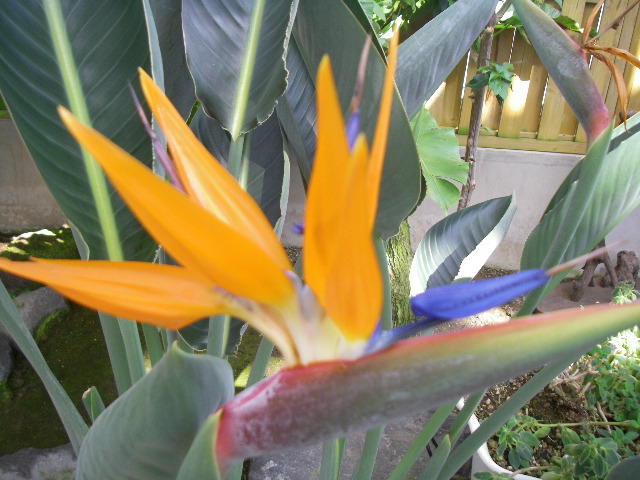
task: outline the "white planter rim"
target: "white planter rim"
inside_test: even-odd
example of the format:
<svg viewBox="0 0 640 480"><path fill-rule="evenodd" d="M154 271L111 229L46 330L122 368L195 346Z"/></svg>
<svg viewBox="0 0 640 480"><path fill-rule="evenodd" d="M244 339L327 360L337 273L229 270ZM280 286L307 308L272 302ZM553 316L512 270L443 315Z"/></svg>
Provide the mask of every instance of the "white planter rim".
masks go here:
<svg viewBox="0 0 640 480"><path fill-rule="evenodd" d="M486 442L473 454L472 461L471 479L474 480L474 474L486 472L495 473L505 473L510 474L514 473L496 464L490 454ZM468 424L471 434L478 428L480 424L475 414L472 414L468 422ZM517 474L510 477L516 480L539 480L539 478L521 474ZM462 398L457 406L460 410L464 405L464 401Z"/></svg>

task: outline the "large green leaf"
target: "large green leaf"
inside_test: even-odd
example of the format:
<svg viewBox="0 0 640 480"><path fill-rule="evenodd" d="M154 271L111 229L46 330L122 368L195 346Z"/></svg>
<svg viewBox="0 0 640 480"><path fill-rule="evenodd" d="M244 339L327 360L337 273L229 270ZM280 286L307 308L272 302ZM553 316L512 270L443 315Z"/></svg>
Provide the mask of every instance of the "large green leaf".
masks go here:
<svg viewBox="0 0 640 480"><path fill-rule="evenodd" d="M485 27L494 12L498 0L459 0L434 18L400 45L398 53L398 67L396 77L396 83L409 118L413 118L419 111L422 105L436 90L462 58Z"/></svg>
<svg viewBox="0 0 640 480"><path fill-rule="evenodd" d="M96 208L78 146L62 126L56 111L56 105L68 105L41 1L8 0L0 3L0 86L18 128L43 177L66 215L81 231L89 247L92 258L107 258L103 235L96 213ZM151 161L150 144L133 108L127 85L130 81L137 88L137 66L148 67L149 53L143 12L140 3L119 1L95 3L89 0L67 0L61 2L65 16L66 28L78 69L93 126L148 165ZM116 194L111 191L111 199L125 258L147 260L153 257L155 245L142 229Z"/></svg>
<svg viewBox="0 0 640 480"><path fill-rule="evenodd" d="M291 24L296 13L297 1L291 0L268 3L264 0L183 0L183 27L188 65L196 84L196 93L207 114L217 119L235 138L266 120L272 113L277 100L285 90L286 84L285 55Z"/></svg>
<svg viewBox="0 0 640 480"><path fill-rule="evenodd" d="M427 186L427 195L439 205L446 215L450 207L457 203L460 197L460 192L457 186L448 180L449 179L462 183L466 183L469 168L468 164L460 159L458 141L452 128L440 128L437 123L429 113L426 108L422 108L419 113L411 122L413 133L419 153L423 173Z"/></svg>
<svg viewBox="0 0 640 480"><path fill-rule="evenodd" d="M288 85L284 96L280 99L276 108L288 145L289 155L297 164L304 181L308 182L310 176L312 159L314 154L316 134L315 130L316 118L315 90L313 72L309 70L299 49L294 35L289 45L286 62L287 69L289 73Z"/></svg>
<svg viewBox="0 0 640 480"><path fill-rule="evenodd" d="M609 124L609 113L591 75L586 57L579 46L562 29L555 21L529 0L513 0L513 4L517 13L521 20L530 41L551 77L566 100L587 134L590 144Z"/></svg>
<svg viewBox="0 0 640 480"><path fill-rule="evenodd" d="M428 230L419 244L411 267L410 276L411 290L414 295L434 286L450 284L456 279L473 278L505 236L516 209L515 200L511 195L486 201L451 214L440 221Z"/></svg>
<svg viewBox="0 0 640 480"><path fill-rule="evenodd" d="M623 306L600 306L567 310L492 326L406 340L380 352L352 361L323 362L304 367L285 369L235 397L223 406L217 439L219 464L224 471L241 459L292 448L301 448L324 440L346 435L431 408L534 369L552 360L579 353L616 332L631 327L640 322L640 304L630 304Z"/></svg>
<svg viewBox="0 0 640 480"><path fill-rule="evenodd" d="M302 59L287 65L291 72L291 89L295 88L301 103L295 105L293 96L287 96L289 107L297 121L305 125L299 137L304 139L308 132L308 126L315 124L314 98L308 93L312 91L312 86L293 86L294 81L308 82L315 79L317 66L324 55L329 54L343 111L347 112L356 81L358 63L367 35L347 7L340 0L328 0L321 2L304 0L300 3L292 35ZM419 159L408 121L398 95L396 94L392 109L388 143L382 180L376 225L377 230L385 239L397 233L400 222L406 217L416 204L420 190ZM377 117L379 101L385 70L385 63L376 50L370 49L361 105L361 129L371 142ZM294 72L295 67L306 69L306 73ZM286 129L287 138L293 136Z"/></svg>
<svg viewBox="0 0 640 480"><path fill-rule="evenodd" d="M76 478L80 480L174 480L193 441L206 419L226 401L233 396L233 377L228 363L212 356L187 354L174 345L152 370L102 413L90 429L82 445L78 459Z"/></svg>
<svg viewBox="0 0 640 480"><path fill-rule="evenodd" d="M605 130L589 149L584 159L574 167L551 201L542 219L530 235L524 247L521 263L523 269L536 266L549 267L588 252L630 212L640 204L640 183L629 180L640 178L640 166L637 160L637 152L640 147L640 115L636 115L627 123L628 133L622 125L615 129L609 143L610 130ZM529 312L563 277L559 274L543 289L536 290L527 297L521 311L523 313Z"/></svg>

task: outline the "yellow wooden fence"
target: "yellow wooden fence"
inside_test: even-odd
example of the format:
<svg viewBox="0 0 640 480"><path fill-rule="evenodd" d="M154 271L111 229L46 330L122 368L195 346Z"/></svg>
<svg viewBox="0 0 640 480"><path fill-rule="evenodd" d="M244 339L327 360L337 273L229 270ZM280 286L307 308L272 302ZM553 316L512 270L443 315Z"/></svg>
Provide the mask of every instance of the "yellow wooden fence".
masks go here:
<svg viewBox="0 0 640 480"><path fill-rule="evenodd" d="M483 108L481 133L478 144L482 147L573 153L585 153L585 134L533 49L517 32L511 30L494 37L491 59L499 63L510 62L514 67L515 76L508 96L501 108L493 95L488 97ZM470 89L463 86L475 75L476 59L471 52L469 60L463 59L428 102L427 107L439 124L455 128L461 145L465 145L471 108ZM599 39L598 44L623 48L640 58L640 22L639 5L624 17L617 29L611 29ZM618 114L617 93L610 71L600 62L593 60L591 66L592 74L595 82L613 116ZM640 110L640 70L620 60L616 60L616 64L623 73L630 100L629 109ZM562 13L577 20L582 27L597 0L564 0ZM634 0L608 0L605 5L600 24L604 26L609 25ZM580 34L571 32L571 36L577 41Z"/></svg>

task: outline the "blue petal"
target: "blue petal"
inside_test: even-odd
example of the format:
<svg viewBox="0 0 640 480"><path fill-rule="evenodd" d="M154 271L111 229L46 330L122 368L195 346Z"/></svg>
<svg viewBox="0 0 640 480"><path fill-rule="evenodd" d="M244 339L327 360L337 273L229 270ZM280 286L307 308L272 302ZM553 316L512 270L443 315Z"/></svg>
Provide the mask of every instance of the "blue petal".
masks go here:
<svg viewBox="0 0 640 480"><path fill-rule="evenodd" d="M461 283L431 288L411 299L411 308L415 315L427 317L434 319L452 319L466 317L506 303L515 298L545 284L549 278L545 270L541 269L532 269L506 276L473 282Z"/></svg>
<svg viewBox="0 0 640 480"><path fill-rule="evenodd" d="M542 285L548 281L549 277L544 269L533 269L502 277L478 281L435 287L411 299L411 307L413 311L419 318L416 322L398 327L391 330L382 330L379 324L367 343L365 353L371 353L388 347L400 340L454 319L467 317L503 304Z"/></svg>
<svg viewBox="0 0 640 480"><path fill-rule="evenodd" d="M291 226L290 228L292 232L299 235L303 235L304 233L304 222L294 222Z"/></svg>
<svg viewBox="0 0 640 480"><path fill-rule="evenodd" d="M349 149L351 150L356 140L359 133L359 119L360 113L358 108L349 116L345 129L345 131Z"/></svg>

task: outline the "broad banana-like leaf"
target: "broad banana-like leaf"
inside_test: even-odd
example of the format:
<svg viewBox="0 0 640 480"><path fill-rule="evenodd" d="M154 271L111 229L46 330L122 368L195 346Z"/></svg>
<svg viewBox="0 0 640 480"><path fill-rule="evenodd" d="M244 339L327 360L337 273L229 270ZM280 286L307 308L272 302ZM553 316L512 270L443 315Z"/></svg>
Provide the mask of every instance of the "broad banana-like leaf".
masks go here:
<svg viewBox="0 0 640 480"><path fill-rule="evenodd" d="M358 64L367 36L347 7L339 0L327 0L320 2L304 0L300 3L293 28L292 39L301 55L301 60L286 64L290 72L290 89L311 91L311 87L293 86L294 81L308 81L315 79L317 66L324 55L329 54L343 111L347 112L355 87ZM407 118L398 95L396 94L392 109L376 224L376 229L385 239L396 234L401 222L415 206L420 192L420 176L418 155ZM360 107L360 130L365 133L370 143L373 136L385 69L384 61L375 49L370 49ZM304 139L308 132L307 126L315 124L315 100L311 94L297 96L301 103L293 104L293 96L286 97L296 122L304 122L303 134L287 131L288 124L283 124L288 139L297 136ZM306 73L293 71L295 67L306 69ZM301 166L301 171L310 170Z"/></svg>
<svg viewBox="0 0 640 480"><path fill-rule="evenodd" d="M629 180L640 178L640 165L637 159L637 152L640 147L640 115L636 115L627 122L628 132L622 124L614 130L610 140L611 130L605 130L589 149L586 156L573 169L553 197L543 217L525 243L520 268L549 267L588 252L629 213L640 204L640 183ZM557 276L545 288L536 290L527 296L519 313L527 314L563 277Z"/></svg>
<svg viewBox="0 0 640 480"><path fill-rule="evenodd" d="M78 146L61 124L56 111L56 105L69 106L53 47L42 3L34 0L8 0L0 3L0 88L11 111L12 116L39 170L65 214L82 233L93 258L107 258L102 230L98 222L95 204ZM88 0L62 0L61 4L68 34L93 126L146 164L151 164L151 146L136 115L127 86L129 82L138 90L136 67L148 68L149 51L142 5L136 2L95 2ZM110 195L120 239L126 259L150 260L154 257L155 244L139 225L117 195L110 190Z"/></svg>
<svg viewBox="0 0 640 480"><path fill-rule="evenodd" d="M316 135L315 127L317 115L315 100L315 89L313 73L307 68L294 36L289 45L286 62L289 73L288 85L284 96L280 99L276 108L288 145L289 154L296 163L305 182L309 180L311 171L311 164L314 156Z"/></svg>
<svg viewBox="0 0 640 480"><path fill-rule="evenodd" d="M488 23L495 9L498 0L458 0L402 43L399 47L396 83L409 118L413 118L419 111L423 104L436 90L466 53Z"/></svg>
<svg viewBox="0 0 640 480"><path fill-rule="evenodd" d="M450 284L456 279L473 278L505 236L516 209L514 196L508 196L486 201L451 214L437 223L427 231L417 248L410 272L411 294L415 295L431 287Z"/></svg>
<svg viewBox="0 0 640 480"><path fill-rule="evenodd" d="M233 398L222 407L215 445L216 462L223 472L242 459L288 449L301 448L328 439L343 436L431 408L536 368L545 363L573 352L577 353L621 330L632 327L640 321L640 304L629 304L624 306L599 306L561 311L497 325L406 340L380 352L352 361L323 362L304 367L285 369Z"/></svg>
<svg viewBox="0 0 640 480"><path fill-rule="evenodd" d="M104 411L96 420L83 442L78 458L76 476L77 480L174 480L193 441L208 416L233 396L233 375L227 362L213 356L188 354L182 351L174 344L170 350L151 371Z"/></svg>
<svg viewBox="0 0 640 480"><path fill-rule="evenodd" d="M268 3L264 0L183 0L182 5L183 28L188 64L196 85L196 94L207 114L218 120L234 139L265 121L273 111L277 100L286 89L285 57L291 25L295 16L297 0L284 0Z"/></svg>
<svg viewBox="0 0 640 480"><path fill-rule="evenodd" d="M521 20L528 37L536 52L587 134L588 144L592 143L604 129L608 127L610 123L608 110L591 76L586 57L580 46L571 39L555 21L529 0L512 0L517 14Z"/></svg>
<svg viewBox="0 0 640 480"><path fill-rule="evenodd" d="M469 168L468 164L460 159L458 141L452 128L441 128L424 107L417 116L411 122L413 133L419 153L422 171L427 187L426 194L437 203L446 215L450 207L457 203L460 198L460 189L448 179L453 180L462 184L466 183Z"/></svg>

